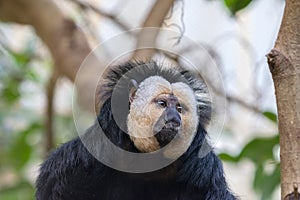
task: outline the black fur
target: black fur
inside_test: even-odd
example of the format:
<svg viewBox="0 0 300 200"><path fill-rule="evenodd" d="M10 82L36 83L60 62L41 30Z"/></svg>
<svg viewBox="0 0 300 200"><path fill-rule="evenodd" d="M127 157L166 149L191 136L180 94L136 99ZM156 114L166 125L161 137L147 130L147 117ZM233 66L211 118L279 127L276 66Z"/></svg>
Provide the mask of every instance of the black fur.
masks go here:
<svg viewBox="0 0 300 200"><path fill-rule="evenodd" d="M236 199L229 191L223 173L222 163L212 151L203 157L199 157L200 148L204 146L210 148L206 142L206 132L204 127L208 123L210 116L210 104L206 102L201 104L200 111L200 118L197 133L191 145L185 153L178 159L167 167L153 172L143 173L129 173L123 172L110 168L96 160L87 150L79 138L74 139L63 145L51 154L47 160L42 164L37 182L36 199L41 200L133 200L137 199L154 200L194 200L231 200ZM106 99L102 106L98 119L94 126L87 130L84 136L93 138L97 133L99 128L97 123L99 123L106 136L115 144L128 151L135 152L140 152L135 147L127 134L118 127L111 111L111 94L121 76L138 64L134 63L128 63L111 71L108 75L108 81L101 93L101 97ZM150 69L150 75L160 75L172 82L170 77L179 76L169 71L162 71L155 63L149 68L146 64L138 63L145 65L147 69ZM196 91L204 92L203 88L196 84L188 72L182 72L181 75L188 78L189 85ZM149 71L140 70L141 74L145 73L145 78L149 76ZM136 80L140 82L143 80L141 76L141 80ZM174 81L179 77L175 77Z"/></svg>

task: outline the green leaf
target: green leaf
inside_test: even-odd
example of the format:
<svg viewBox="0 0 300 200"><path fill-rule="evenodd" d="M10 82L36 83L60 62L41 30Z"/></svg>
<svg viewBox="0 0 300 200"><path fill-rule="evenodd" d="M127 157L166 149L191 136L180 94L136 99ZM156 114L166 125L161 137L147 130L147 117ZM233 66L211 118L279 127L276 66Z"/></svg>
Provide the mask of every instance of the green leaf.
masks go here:
<svg viewBox="0 0 300 200"><path fill-rule="evenodd" d="M239 155L235 156L230 155L225 153L219 154L220 158L226 161L233 162L238 162L245 158L249 159L255 164L256 168L253 184L253 186L258 193L261 194L261 200L272 200L272 195L274 191L280 182L280 167L279 163L274 162L275 167L273 171L268 173L264 169L265 164L269 161L275 161L273 151L274 147L278 145L279 141L279 135L276 135L268 138L255 138L245 145L243 149Z"/></svg>
<svg viewBox="0 0 300 200"><path fill-rule="evenodd" d="M252 1L253 0L224 0L224 2L226 6L234 17L236 13L240 10L241 10L249 5Z"/></svg>
<svg viewBox="0 0 300 200"><path fill-rule="evenodd" d="M19 133L17 138L15 139L10 148L8 154L8 158L13 167L18 171L26 165L30 158L32 153L33 148L27 141L27 136L31 134L32 134L38 130L40 130L42 126L41 125L37 123L33 123L30 127L23 131Z"/></svg>
<svg viewBox="0 0 300 200"><path fill-rule="evenodd" d="M35 82L39 82L40 79L39 78L37 74L31 69L30 69L26 71L25 76L27 80L31 80Z"/></svg>
<svg viewBox="0 0 300 200"><path fill-rule="evenodd" d="M269 159L273 159L273 147L279 143L279 135L275 135L275 136L268 138L255 138L245 145L240 154L236 156L234 156L224 153L219 154L219 156L222 160L232 162L238 162L242 159L247 158L254 162L258 164L263 162Z"/></svg>
<svg viewBox="0 0 300 200"><path fill-rule="evenodd" d="M220 159L224 160L222 161L234 162L238 162L238 157L237 156L233 156L226 153L222 153L218 155Z"/></svg>
<svg viewBox="0 0 300 200"><path fill-rule="evenodd" d="M27 52L23 52L19 53L20 52L14 52L10 51L10 52L13 57L15 61L19 66L23 66L28 64L31 60L31 54L30 56Z"/></svg>
<svg viewBox="0 0 300 200"><path fill-rule="evenodd" d="M265 180L265 176L263 168L263 165L261 164L257 166L255 173L254 181L253 182L253 186L255 190L259 190L262 186L263 185Z"/></svg>
<svg viewBox="0 0 300 200"><path fill-rule="evenodd" d="M272 174L266 176L266 179L265 179L263 184L261 188L262 188L262 198L260 199L265 200L269 199L271 200L271 196L276 188L280 183L280 164L277 164L275 169Z"/></svg>
<svg viewBox="0 0 300 200"><path fill-rule="evenodd" d="M1 95L3 99L4 99L6 103L11 104L15 102L19 99L21 95L19 89L19 84L14 81L14 80L11 79L6 82L8 83L5 83L4 87L1 92Z"/></svg>
<svg viewBox="0 0 300 200"><path fill-rule="evenodd" d="M265 111L264 113L263 111L263 115L272 121L276 123L277 123L277 115L274 113L269 111Z"/></svg>
<svg viewBox="0 0 300 200"><path fill-rule="evenodd" d="M271 174L266 174L263 169L263 165L259 165L256 170L255 174L255 178L253 184L254 187L256 191L262 194L261 200L271 200L271 196L278 185L279 185L280 181L280 164L278 163L275 168Z"/></svg>
<svg viewBox="0 0 300 200"><path fill-rule="evenodd" d="M28 144L25 141L27 134L21 133L17 139L14 143L8 155L12 164L15 169L19 171L22 167L23 168L30 158L32 151L32 147Z"/></svg>
<svg viewBox="0 0 300 200"><path fill-rule="evenodd" d="M269 159L273 159L273 147L279 143L279 135L274 136L269 138L256 138L249 142L244 148L238 157L238 161L239 160L243 158L247 158L251 160L255 163L261 163Z"/></svg>

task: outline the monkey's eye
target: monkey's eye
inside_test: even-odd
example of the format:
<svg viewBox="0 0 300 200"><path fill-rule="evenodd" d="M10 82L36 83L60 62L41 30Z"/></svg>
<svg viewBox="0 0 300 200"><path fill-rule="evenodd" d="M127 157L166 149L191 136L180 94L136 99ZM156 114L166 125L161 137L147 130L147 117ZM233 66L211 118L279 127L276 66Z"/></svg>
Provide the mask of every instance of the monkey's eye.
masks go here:
<svg viewBox="0 0 300 200"><path fill-rule="evenodd" d="M160 107L165 108L167 107L167 105L166 101L162 100L158 100L157 103Z"/></svg>
<svg viewBox="0 0 300 200"><path fill-rule="evenodd" d="M176 105L176 110L180 113L182 113L182 106L179 104Z"/></svg>

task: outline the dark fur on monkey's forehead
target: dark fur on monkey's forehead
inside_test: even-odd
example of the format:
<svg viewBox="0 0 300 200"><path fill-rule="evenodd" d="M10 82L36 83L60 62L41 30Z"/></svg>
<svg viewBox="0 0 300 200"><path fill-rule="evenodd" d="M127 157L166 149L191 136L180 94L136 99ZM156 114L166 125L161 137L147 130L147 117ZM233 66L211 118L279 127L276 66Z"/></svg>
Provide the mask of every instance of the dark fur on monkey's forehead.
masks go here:
<svg viewBox="0 0 300 200"><path fill-rule="evenodd" d="M152 76L159 76L165 79L171 83L181 82L185 83L194 91L197 102L200 122L204 125L208 124L210 120L211 114L211 104L208 98L203 98L204 94L208 94L208 90L203 80L192 75L192 73L178 66L174 66L167 68L160 65L153 61L147 62L136 61L123 64L109 68L109 70L105 72L104 82L99 89L100 94L99 95L100 100L110 100L113 92L117 89L117 91L124 93L123 95L128 97L128 85L131 79L136 80L138 84L139 84L146 79ZM118 85L118 82L122 79L123 83Z"/></svg>

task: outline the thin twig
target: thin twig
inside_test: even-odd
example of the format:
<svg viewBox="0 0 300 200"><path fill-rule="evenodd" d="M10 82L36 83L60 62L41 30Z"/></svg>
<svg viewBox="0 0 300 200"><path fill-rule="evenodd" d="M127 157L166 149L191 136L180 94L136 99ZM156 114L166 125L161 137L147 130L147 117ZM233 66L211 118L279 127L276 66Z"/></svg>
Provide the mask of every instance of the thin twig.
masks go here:
<svg viewBox="0 0 300 200"><path fill-rule="evenodd" d="M168 24L164 23L165 26L168 27L174 26L175 27L179 30L180 34L179 36L172 38L170 39L176 39L176 41L174 45L178 45L181 41L181 40L183 37L185 32L184 15L184 9L185 7L184 0L180 0L181 2L181 10L180 21L180 25L179 25L175 23ZM170 19L174 11L173 12L174 8L174 4L172 7L170 16L168 16L168 19Z"/></svg>
<svg viewBox="0 0 300 200"><path fill-rule="evenodd" d="M81 0L68 0L70 1L77 4L78 5L83 9L88 9L94 12L99 15L107 18L111 20L118 26L123 30L128 30L131 28L125 24L126 23L120 21L116 16L108 13L104 11L97 7L96 7L89 3L80 1Z"/></svg>

